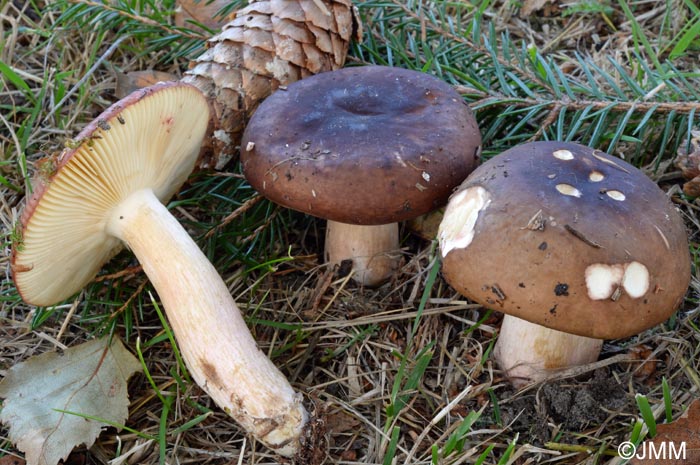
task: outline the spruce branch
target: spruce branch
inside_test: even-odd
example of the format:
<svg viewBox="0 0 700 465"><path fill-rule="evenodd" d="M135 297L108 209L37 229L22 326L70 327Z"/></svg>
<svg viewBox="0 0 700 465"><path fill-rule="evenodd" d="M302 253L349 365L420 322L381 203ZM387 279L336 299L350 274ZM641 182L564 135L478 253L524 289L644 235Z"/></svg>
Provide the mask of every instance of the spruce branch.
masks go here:
<svg viewBox="0 0 700 465"><path fill-rule="evenodd" d="M450 30L440 27L433 30L449 41L462 44L468 47L478 54L488 55L492 55L493 59L502 66L508 68L513 66L513 63L505 59L501 56L497 54L492 54L492 50L477 43L469 39L467 35L460 35L453 33ZM408 16L420 23L421 30L421 34L424 38L429 27L426 23L426 15L420 15L409 8L405 3L398 0L391 1L404 12ZM547 84L540 81L540 77L525 70L522 70L522 77L546 86Z"/></svg>
<svg viewBox="0 0 700 465"><path fill-rule="evenodd" d="M94 8L103 12L110 12L126 20L132 21L152 28L161 30L169 34L178 35L184 38L187 38L204 41L208 37L193 30L182 28L175 28L164 22L155 20L143 14L143 12L132 12L130 7L117 1L114 6L109 4L90 0L67 0L73 4Z"/></svg>
<svg viewBox="0 0 700 465"><path fill-rule="evenodd" d="M173 2L169 0L147 0L140 2L132 2L128 0L117 0L113 2L105 3L92 0L56 0L48 5L52 10L58 12L58 18L51 28L55 31L63 29L76 29L110 35L115 33L119 36L134 39L135 43L129 41L131 49L140 51L140 55L156 54L159 62L165 63L184 58L190 58L203 48L208 37L201 31L172 25Z"/></svg>
<svg viewBox="0 0 700 465"><path fill-rule="evenodd" d="M677 149L697 123L696 116L698 109L697 75L677 68L673 62L664 61L660 68L635 50L629 50L623 63L614 54L601 52L595 57L578 52L544 52L548 49L514 38L508 31L499 29L496 19L487 18L488 11L472 5L445 1L424 2L391 0L382 2L365 2L359 6L367 22L365 41L354 53L358 61L414 68L435 74L454 85L477 112L487 153L495 153L518 143L538 139L574 140L628 157L628 161L641 165L650 163L659 168L661 159L674 157Z"/></svg>
<svg viewBox="0 0 700 465"><path fill-rule="evenodd" d="M689 114L700 110L700 102L674 101L657 102L639 101L581 100L571 100L566 98L546 100L542 99L522 98L515 99L499 93L486 93L465 85L453 85L460 94L478 98L470 105L476 109L483 109L493 106L501 106L507 102L509 106L513 106L521 108L528 108L536 106L545 106L553 112L557 112L564 108L575 110L583 110L587 108L594 110L606 110L618 113L625 113L631 110L638 113L653 110L659 113L672 113Z"/></svg>

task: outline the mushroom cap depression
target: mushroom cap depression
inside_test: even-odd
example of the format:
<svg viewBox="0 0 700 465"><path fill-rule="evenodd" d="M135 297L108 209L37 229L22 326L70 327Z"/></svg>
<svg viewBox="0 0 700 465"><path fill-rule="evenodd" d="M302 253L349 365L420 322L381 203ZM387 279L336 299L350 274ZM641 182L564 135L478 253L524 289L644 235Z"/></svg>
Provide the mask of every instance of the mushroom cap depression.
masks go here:
<svg viewBox="0 0 700 465"><path fill-rule="evenodd" d="M255 112L244 133L241 148L241 158L246 178L257 191L278 204L322 218L344 223L366 225L387 224L419 216L444 204L452 191L475 167L479 157L481 138L474 116L459 94L449 85L425 73L380 66L367 66L322 73L296 82L268 97Z"/></svg>
<svg viewBox="0 0 700 465"><path fill-rule="evenodd" d="M200 91L187 84L172 82L158 84L135 92L109 107L98 118L83 129L75 140L75 148L67 149L52 161L51 171L34 182L34 192L28 199L21 217L21 235L13 245L12 272L17 289L26 302L37 305L50 305L69 297L85 286L108 260L122 248L121 241L107 233L105 227L111 211L134 191L150 188L161 201L167 201L183 184L194 167L209 119L208 104Z"/></svg>
<svg viewBox="0 0 700 465"><path fill-rule="evenodd" d="M515 147L489 160L472 173L451 197L438 233L443 259L443 275L457 291L483 305L546 327L582 336L603 339L628 337L666 320L682 302L690 280L690 261L686 231L681 217L663 191L637 168L617 158L578 144L562 142L536 142Z"/></svg>

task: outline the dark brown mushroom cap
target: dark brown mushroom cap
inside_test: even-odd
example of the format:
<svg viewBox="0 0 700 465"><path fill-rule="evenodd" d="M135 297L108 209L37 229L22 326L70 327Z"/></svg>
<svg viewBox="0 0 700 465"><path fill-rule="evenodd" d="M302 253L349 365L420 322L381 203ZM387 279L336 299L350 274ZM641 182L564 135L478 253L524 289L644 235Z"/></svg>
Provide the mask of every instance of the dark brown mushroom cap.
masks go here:
<svg viewBox="0 0 700 465"><path fill-rule="evenodd" d="M686 232L682 219L662 190L639 170L622 160L581 145L562 142L536 142L515 147L489 160L472 173L450 199L439 233L445 279L460 293L486 306L543 326L578 335L603 339L627 337L666 320L682 302L690 280L690 261Z"/></svg>
<svg viewBox="0 0 700 465"><path fill-rule="evenodd" d="M473 169L478 161L481 138L474 116L459 94L447 84L427 74L402 69L377 66L368 66L323 73L294 83L270 96L261 104L247 126L241 145L241 157L246 177L255 189L274 202L318 217L351 224L384 224L403 220L423 214L445 203L450 193Z"/></svg>

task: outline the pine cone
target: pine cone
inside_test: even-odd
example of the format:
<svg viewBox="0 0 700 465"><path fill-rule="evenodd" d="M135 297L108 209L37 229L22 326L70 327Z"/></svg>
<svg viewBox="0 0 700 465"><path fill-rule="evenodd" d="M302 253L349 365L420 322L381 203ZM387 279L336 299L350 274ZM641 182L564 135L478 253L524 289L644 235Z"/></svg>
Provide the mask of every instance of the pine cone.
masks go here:
<svg viewBox="0 0 700 465"><path fill-rule="evenodd" d="M344 64L350 42L358 25L351 0L261 0L252 3L237 12L235 19L223 27L222 32L209 40L209 49L193 62L182 80L195 85L207 95L212 105L213 117L199 163L200 167L221 169L236 153L245 124L259 103L278 88L312 74L341 68Z"/></svg>

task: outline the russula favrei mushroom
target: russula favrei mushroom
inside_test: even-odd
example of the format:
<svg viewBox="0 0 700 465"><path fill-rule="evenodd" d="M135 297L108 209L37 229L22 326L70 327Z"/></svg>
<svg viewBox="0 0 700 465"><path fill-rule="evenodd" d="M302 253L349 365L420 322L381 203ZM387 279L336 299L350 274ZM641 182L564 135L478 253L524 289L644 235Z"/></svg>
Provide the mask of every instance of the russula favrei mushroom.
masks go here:
<svg viewBox="0 0 700 465"><path fill-rule="evenodd" d="M47 181L34 186L34 193L28 200L21 218L22 236L13 249L12 270L17 289L26 302L37 305L50 305L71 296L92 280L103 264L125 245L133 251L160 297L184 359L194 379L218 405L263 443L280 454L290 456L298 451L300 435L308 418L299 394L295 393L284 376L258 348L226 286L204 254L163 204L179 189L193 169L208 122L209 106L200 91L184 83L161 83L129 95L109 108L79 134L77 147L63 152L57 160L57 169Z"/></svg>
<svg viewBox="0 0 700 465"><path fill-rule="evenodd" d="M268 97L255 112L244 133L241 145L241 158L245 175L253 187L266 197L281 205L328 220L325 248L326 261L333 263L352 258L357 281L369 286L378 285L389 277L396 267L399 248L397 222L416 217L444 204L452 190L475 167L479 156L481 138L473 113L451 86L425 73L380 66L365 66L323 73L296 82Z"/></svg>
<svg viewBox="0 0 700 465"><path fill-rule="evenodd" d="M516 385L545 378L547 371L596 361L603 340L628 337L666 320L682 302L690 279L689 251L683 220L662 190L639 170L620 159L578 144L562 142L537 142L517 146L493 158L474 171L451 197L438 233L445 279L460 293L486 306L507 313L494 351L496 359Z"/></svg>

